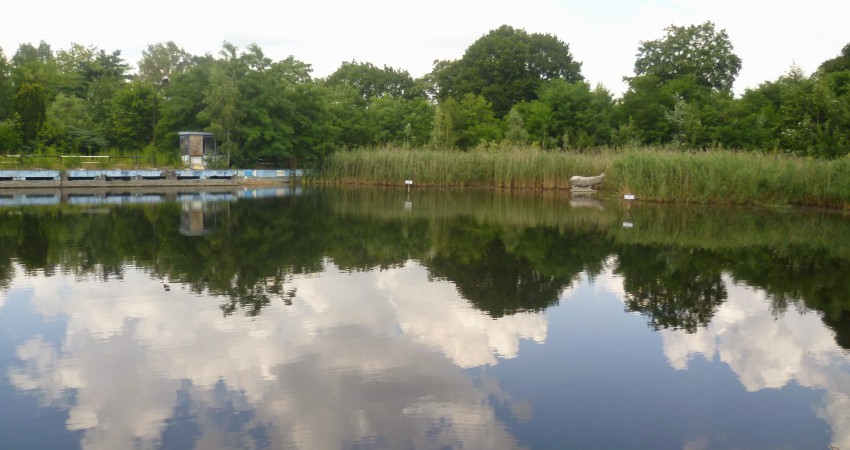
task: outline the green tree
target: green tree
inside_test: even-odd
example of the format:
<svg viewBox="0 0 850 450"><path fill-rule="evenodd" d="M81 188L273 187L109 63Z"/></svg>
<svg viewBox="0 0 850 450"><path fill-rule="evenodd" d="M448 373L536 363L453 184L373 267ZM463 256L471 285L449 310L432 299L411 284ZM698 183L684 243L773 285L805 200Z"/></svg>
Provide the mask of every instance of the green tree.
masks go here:
<svg viewBox="0 0 850 450"><path fill-rule="evenodd" d="M423 145L429 142L434 118L434 108L425 98L421 97L411 99L387 97L373 99L367 112L367 116L370 126L375 132L376 143L383 145L390 144Z"/></svg>
<svg viewBox="0 0 850 450"><path fill-rule="evenodd" d="M417 87L416 83L407 71L400 70L385 66L381 69L368 62L362 63L352 61L343 63L336 71L326 78L325 82L330 86L346 85L355 88L364 99L381 98L386 96L410 99L424 95Z"/></svg>
<svg viewBox="0 0 850 450"><path fill-rule="evenodd" d="M369 99L363 97L360 91L355 87L343 84L331 86L325 85L328 102L327 107L332 119L333 132L327 137L336 140L336 148L356 148L371 145L375 142L375 130L371 128L372 124L367 120L367 113L370 103Z"/></svg>
<svg viewBox="0 0 850 450"><path fill-rule="evenodd" d="M180 48L173 41L169 41L164 43L159 43L148 45L146 49L142 51L142 58L138 61L139 77L150 82L159 82L165 77L171 78L186 71L193 63L194 58L191 54Z"/></svg>
<svg viewBox="0 0 850 450"><path fill-rule="evenodd" d="M222 57L217 63L235 80L239 94L238 110L244 114L240 121L236 141L239 151L234 157L234 162L240 165L253 165L259 163L282 165L295 158L304 161L316 161L333 148L333 129L330 125L330 112L327 90L320 87L312 80L310 66L291 57L279 62L271 62L257 45L251 45L244 53L226 41L220 53Z"/></svg>
<svg viewBox="0 0 850 450"><path fill-rule="evenodd" d="M437 96L441 101L450 98L461 99L467 94L481 95L491 105L497 117L503 118L517 102L535 100L537 90L545 80L559 79L574 82L583 80L580 72L581 64L575 61L567 44L550 34L532 34L505 25L491 31L471 45L459 61L436 63L432 75L437 88Z"/></svg>
<svg viewBox="0 0 850 450"><path fill-rule="evenodd" d="M149 144L152 138L152 123L155 89L151 84L137 79L122 86L112 98L110 111L111 115L109 137L112 144L127 150L137 150Z"/></svg>
<svg viewBox="0 0 850 450"><path fill-rule="evenodd" d="M845 71L850 71L850 43L849 43L843 47L839 56L828 60L822 63L819 67L819 71L823 73L829 73Z"/></svg>
<svg viewBox="0 0 850 450"><path fill-rule="evenodd" d="M16 123L12 120L7 120L3 121L0 121L0 152L7 154L12 153L19 153L22 142L20 130Z"/></svg>
<svg viewBox="0 0 850 450"><path fill-rule="evenodd" d="M244 113L239 108L240 93L235 82L222 68L217 66L212 68L209 80L209 88L205 91L203 102L205 106L203 110L198 113L198 117L202 120L209 122L211 131L217 134L223 141L222 150L227 156L227 163L229 167L231 154L234 150L234 134Z"/></svg>
<svg viewBox="0 0 850 450"><path fill-rule="evenodd" d="M519 111L516 107L511 109L506 119L507 120L507 124L505 136L505 141L512 144L521 145L528 143L528 133L525 128L524 119Z"/></svg>
<svg viewBox="0 0 850 450"><path fill-rule="evenodd" d="M58 149L66 153L76 153L91 154L105 148L108 144L104 136L99 132L91 117L85 101L77 97L60 93L47 109L46 122L41 134L41 139L45 145Z"/></svg>
<svg viewBox="0 0 850 450"><path fill-rule="evenodd" d="M708 21L699 25L681 26L670 26L665 29L666 34L662 38L641 42L634 68L635 77L650 75L655 76L661 84L684 76L693 76L697 84L722 92L731 93L733 83L741 68L741 59L733 53L733 47L725 30L716 31L713 23Z"/></svg>
<svg viewBox="0 0 850 450"><path fill-rule="evenodd" d="M432 137L434 145L438 147L455 148L467 150L483 143L499 141L502 133L499 120L495 116L489 103L481 96L473 94L466 94L460 101L450 98L440 103L435 116Z"/></svg>
<svg viewBox="0 0 850 450"><path fill-rule="evenodd" d="M174 74L170 79L167 90L168 95L159 102L160 107L156 128L156 138L157 144L161 149L169 151L171 155L177 156L178 131L194 131L203 130L210 126L211 121L202 119L201 111L206 107L204 101L206 92L210 91L210 75L216 63L211 54L206 56L195 58L194 63L183 72Z"/></svg>
<svg viewBox="0 0 850 450"><path fill-rule="evenodd" d="M85 98L88 90L88 84L91 80L86 78L87 73L87 68L94 64L98 49L94 46L85 46L76 43L72 43L70 49L62 49L56 52L55 58L59 73L61 77L60 93L68 94L76 96L80 98Z"/></svg>
<svg viewBox="0 0 850 450"><path fill-rule="evenodd" d="M327 88L330 101L329 110L333 118L332 128L338 140L337 147L350 148L391 143L412 143L423 144L429 140L433 115L433 109L425 97L425 89L406 72L389 67L379 68L369 63L360 63L353 61L343 63L335 72L322 81L322 86Z"/></svg>
<svg viewBox="0 0 850 450"><path fill-rule="evenodd" d="M13 69L12 74L12 83L16 90L20 90L23 85L29 83L43 86L48 102L57 93L60 82L60 76L52 50L46 42L41 41L37 48L29 43L21 44L12 58Z"/></svg>
<svg viewBox="0 0 850 450"><path fill-rule="evenodd" d="M731 118L729 113L732 103L732 86L741 66L741 59L733 53L733 47L725 30L717 31L711 21L699 25L667 27L665 36L659 39L641 42L634 68L635 76L625 78L629 83L629 88L622 98L621 123L634 124L636 138L645 143L671 143L687 148L703 147L715 144L723 145L721 137L728 134Z"/></svg>
<svg viewBox="0 0 850 450"><path fill-rule="evenodd" d="M13 104L14 88L12 81L12 66L7 59L1 47L0 49L0 121L10 118L14 112Z"/></svg>
<svg viewBox="0 0 850 450"><path fill-rule="evenodd" d="M46 119L46 114L47 102L45 89L43 85L35 83L24 83L18 90L15 96L14 103L15 112L19 121L23 144L28 145L32 144L43 125Z"/></svg>
<svg viewBox="0 0 850 450"><path fill-rule="evenodd" d="M524 118L532 141L544 148L559 146L565 149L572 148L584 149L607 144L611 141L614 103L611 94L601 86L591 91L589 84L582 82L571 83L561 79L545 82L538 91L538 99L526 104L519 105L518 110L524 113Z"/></svg>

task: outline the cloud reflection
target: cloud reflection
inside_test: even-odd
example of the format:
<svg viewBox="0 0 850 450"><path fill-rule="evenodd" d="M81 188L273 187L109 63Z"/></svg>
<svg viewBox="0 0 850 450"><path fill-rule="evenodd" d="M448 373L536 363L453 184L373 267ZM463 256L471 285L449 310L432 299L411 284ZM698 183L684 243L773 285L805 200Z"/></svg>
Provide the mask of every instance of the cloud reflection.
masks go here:
<svg viewBox="0 0 850 450"><path fill-rule="evenodd" d="M82 446L87 449L158 448L177 430L192 437L197 448L269 447L274 448L406 447L519 448L495 416L492 398L507 402L509 409L531 414L526 404L514 405L489 382L479 386L460 369L498 363L498 358L516 357L521 339L544 342L547 331L546 316L536 313L492 319L461 298L449 282L427 282L427 270L415 264L386 271L345 273L328 263L325 274L297 277L290 282L299 295L291 306L275 302L258 317L223 316L216 300L175 286L167 292L143 271L128 267L123 279L103 280L69 275L15 279L10 290L30 290L32 306L48 321L64 321L64 336L33 336L17 349L18 362L6 374L19 390L37 390L46 405L68 408L67 429L85 430Z"/></svg>
<svg viewBox="0 0 850 450"><path fill-rule="evenodd" d="M692 359L699 355L710 361L717 359L727 364L736 375L746 390L753 392L765 389L779 389L794 382L804 387L824 391L823 404L818 407L817 414L831 426L833 445L839 448L850 448L850 377L847 370L850 365L850 357L835 341L835 336L823 323L819 315L790 305L784 313L778 316L771 311L771 302L763 290L736 284L727 276L722 279L728 290L728 299L720 305L708 326L698 328L694 334L680 330L663 329L658 332L662 335L664 354L669 364L676 370L687 370ZM597 285L617 293L623 299L622 278L608 272L597 279Z"/></svg>

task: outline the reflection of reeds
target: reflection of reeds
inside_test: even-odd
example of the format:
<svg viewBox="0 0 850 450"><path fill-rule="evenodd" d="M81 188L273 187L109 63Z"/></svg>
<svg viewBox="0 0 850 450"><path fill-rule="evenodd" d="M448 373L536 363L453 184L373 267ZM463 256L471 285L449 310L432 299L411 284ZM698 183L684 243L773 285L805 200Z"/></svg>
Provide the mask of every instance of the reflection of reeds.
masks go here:
<svg viewBox="0 0 850 450"><path fill-rule="evenodd" d="M597 233L621 244L660 245L722 252L739 251L756 248L771 248L786 254L818 251L835 258L850 260L850 245L838 237L850 235L850 224L844 211L815 211L781 208L742 208L695 205L681 206L642 203L634 204L626 210L622 201L608 201L571 197L568 193L555 191L512 191L432 189L415 191L409 194L399 188L364 188L324 189L317 191L330 198L335 214L353 217L370 217L382 220L420 220L437 223L451 221L458 217L467 217L478 223L504 227L547 227ZM626 221L634 226L626 228L621 225Z"/></svg>
<svg viewBox="0 0 850 450"><path fill-rule="evenodd" d="M616 204L594 203L593 208L577 207L571 203L569 193L554 191L539 192L531 191L500 192L489 190L465 190L461 192L450 189L413 190L410 194L400 190L364 187L360 189L349 188L344 190L322 189L323 194L332 197L336 212L344 215L376 217L382 219L419 219L433 221L452 219L459 216L469 217L478 222L511 226L548 226L584 229L606 229L619 220L622 213Z"/></svg>
<svg viewBox="0 0 850 450"><path fill-rule="evenodd" d="M752 153L738 153L722 151L687 152L652 149L613 150L588 153L548 152L530 148L511 148L469 152L416 149L379 149L335 153L328 158L321 176L321 182L335 184L399 185L409 178L415 185L462 187L478 186L517 189L569 189L569 177L576 175L595 175L603 172L607 175L602 190L619 195L631 193L644 200L721 204L787 204L850 207L850 161L846 158L831 161Z"/></svg>
<svg viewBox="0 0 850 450"><path fill-rule="evenodd" d="M615 241L625 244L653 244L723 252L734 251L746 251L753 248L772 249L778 254L810 253L819 250L830 256L844 260L850 259L850 244L838 237L850 234L850 224L844 211L813 211L792 209L691 206L682 206L638 204L628 210L629 220L635 224L632 229L612 228L611 232Z"/></svg>

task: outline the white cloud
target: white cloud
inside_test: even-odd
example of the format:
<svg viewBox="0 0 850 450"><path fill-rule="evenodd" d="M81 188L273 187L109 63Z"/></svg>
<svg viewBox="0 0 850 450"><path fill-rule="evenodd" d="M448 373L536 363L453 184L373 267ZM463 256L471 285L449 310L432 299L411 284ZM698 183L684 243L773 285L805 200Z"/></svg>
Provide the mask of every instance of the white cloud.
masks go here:
<svg viewBox="0 0 850 450"><path fill-rule="evenodd" d="M631 75L639 41L661 37L664 26L696 24L712 19L719 28L726 28L744 65L735 91L777 78L794 62L810 73L823 61L836 55L848 39L844 19L850 15L850 3L818 0L803 3L786 0L765 2L674 0L631 2L609 0L595 3L549 0L510 1L378 0L356 2L292 0L287 1L247 0L237 4L230 2L169 2L158 0L130 9L121 3L92 0L71 3L52 0L14 2L4 6L0 44L8 56L14 53L20 43L46 40L54 49L70 47L70 43L93 44L108 50L120 49L131 64L136 63L146 45L172 40L194 54L217 53L225 39L243 47L255 41L276 61L291 55L314 66L316 76L327 76L344 61L355 59L407 70L416 77L429 72L435 59L458 59L469 45L490 30L506 24L532 32L551 33L569 44L590 83L602 83L617 94L625 89L621 77Z"/></svg>
<svg viewBox="0 0 850 450"><path fill-rule="evenodd" d="M202 431L198 446L210 449L245 438L245 431L228 433L205 418L205 410L221 409L221 401L237 402L235 408L251 412L253 426L268 425L274 445L318 449L381 438L394 447L413 437L432 446L434 439L471 448L517 448L486 400L494 389L474 386L460 368L497 363L499 357L515 357L521 339L545 341L547 321L542 314L525 314L493 320L461 298L448 282L428 282L425 269L412 263L403 268L383 272L343 273L331 265L321 277L303 276L290 281L299 294L291 306L272 302L259 317L222 316L217 298L192 294L175 284L169 292L143 272L128 268L122 281L103 282L65 275L24 279L33 306L48 321L65 321L65 335L57 340L34 336L16 350L19 362L6 374L17 389L38 391L45 403L68 409L67 429L84 431L84 449L126 448L136 441L144 448L154 448L174 412L181 390L191 396ZM10 290L23 294L16 278ZM68 392L75 392L74 402L66 403ZM374 392L368 396L359 394L364 388ZM220 385L229 393L223 401Z"/></svg>
<svg viewBox="0 0 850 450"><path fill-rule="evenodd" d="M687 370L693 357L702 357L710 361L718 360L728 365L748 392L752 392L768 389L778 389L793 383L809 388L824 391L823 404L818 406L817 413L831 426L833 445L839 448L850 448L850 376L846 373L850 363L850 354L836 344L834 335L822 322L818 314L801 311L792 305L779 317L771 313L769 299L764 291L734 283L730 278L724 277L728 298L716 311L710 323L691 334L681 330L664 329L659 331L662 337L664 354L669 364L676 370ZM622 278L612 273L613 261L608 261L606 270L596 278L595 285L599 291L615 293L622 302L625 297ZM710 442L704 437L700 437L686 444L685 448L704 448Z"/></svg>
<svg viewBox="0 0 850 450"><path fill-rule="evenodd" d="M763 291L735 284L726 277L728 299L718 309L710 324L691 335L679 330L662 330L665 357L676 370L686 370L692 357L699 355L709 360L718 359L728 365L749 392L781 388L793 382L805 387L824 390L824 403L818 413L832 428L834 445L840 448L850 448L850 380L845 369L850 366L850 356L835 343L834 335L825 327L817 314L802 312L792 305L780 317L774 317L769 309L771 304Z"/></svg>

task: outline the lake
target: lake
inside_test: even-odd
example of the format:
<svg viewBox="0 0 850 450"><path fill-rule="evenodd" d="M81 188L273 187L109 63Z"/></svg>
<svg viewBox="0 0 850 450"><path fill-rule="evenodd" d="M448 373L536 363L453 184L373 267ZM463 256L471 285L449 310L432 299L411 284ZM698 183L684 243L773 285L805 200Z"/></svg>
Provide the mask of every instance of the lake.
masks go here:
<svg viewBox="0 0 850 450"><path fill-rule="evenodd" d="M548 193L443 190L269 188L257 190L166 195L115 193L95 196L58 194L0 195L0 449L517 449L829 449L850 450L850 215L841 212L672 206Z"/></svg>

